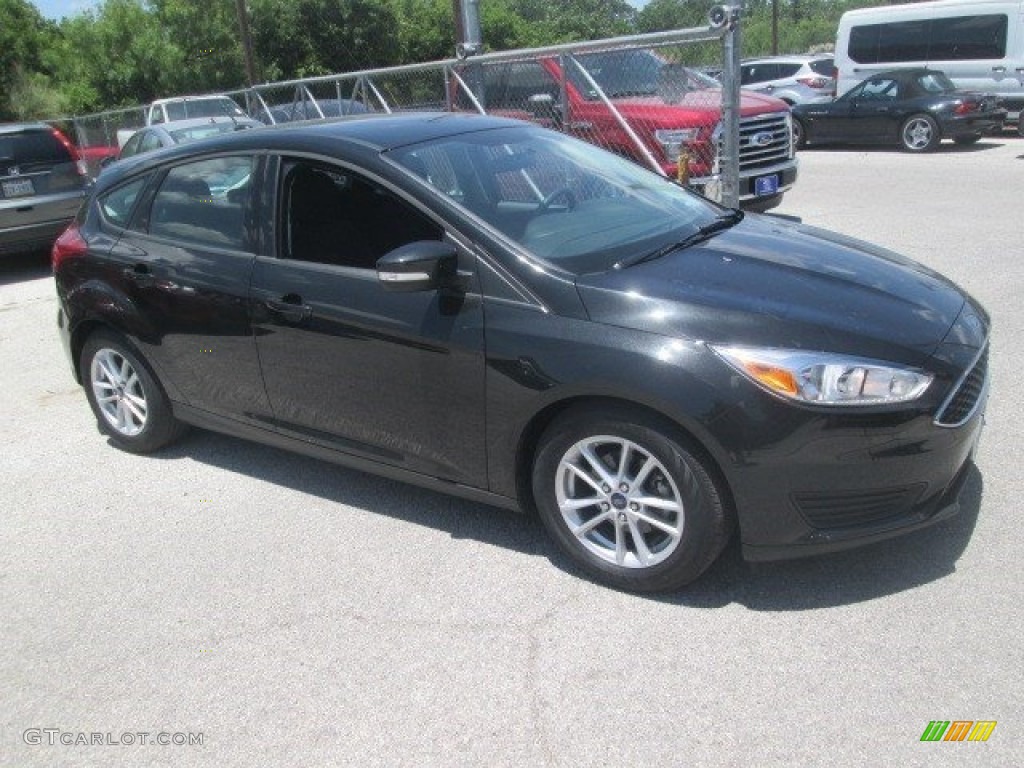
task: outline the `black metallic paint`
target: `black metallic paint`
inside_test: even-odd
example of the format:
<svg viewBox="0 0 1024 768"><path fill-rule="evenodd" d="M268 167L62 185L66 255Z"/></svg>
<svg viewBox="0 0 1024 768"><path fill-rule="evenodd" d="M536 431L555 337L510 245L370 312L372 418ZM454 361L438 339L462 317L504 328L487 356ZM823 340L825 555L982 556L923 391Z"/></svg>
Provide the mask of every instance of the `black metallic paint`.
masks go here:
<svg viewBox="0 0 1024 768"><path fill-rule="evenodd" d="M460 271L472 276L465 292L388 293L371 272L290 262L277 258L270 192L255 199L254 254L193 252L133 234L122 237L92 211L84 228L91 258L71 260L56 276L68 334L97 319L124 331L154 362L183 420L508 508L529 505L520 495L535 439L551 415L578 401L624 401L658 415L709 460L736 507L746 556L761 559L816 552L899 533L953 511L956 487L981 425L981 410L960 429L943 429L932 423L936 410L988 337L988 315L947 280L888 251L771 217L752 217L704 244L636 267L573 279L524 253L387 160L387 149L451 131L508 126L507 120L408 116L253 131L120 163L101 177L99 192L157 164L217 151L304 154L362 168L448 227L449 238L459 245ZM913 406L832 409L793 404L765 391L729 367L707 344L758 344L851 353L929 369L937 378ZM854 530L817 531L793 503L796 495L907 485L921 485L915 505L895 520ZM139 250L149 248L153 285L141 286L124 274L140 260ZM273 309L275 301L306 308L297 313Z"/></svg>

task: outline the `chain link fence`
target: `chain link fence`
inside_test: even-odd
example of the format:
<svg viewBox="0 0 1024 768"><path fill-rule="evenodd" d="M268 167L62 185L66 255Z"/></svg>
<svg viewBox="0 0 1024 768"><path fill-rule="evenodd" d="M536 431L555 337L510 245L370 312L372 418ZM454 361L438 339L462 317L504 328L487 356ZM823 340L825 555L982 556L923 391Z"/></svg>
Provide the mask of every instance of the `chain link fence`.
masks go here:
<svg viewBox="0 0 1024 768"><path fill-rule="evenodd" d="M629 158L725 202L758 198L771 200L795 181L795 170L789 113L784 103L740 104L735 58L731 53L733 27L727 23L705 27L491 54L267 84L227 93L252 117L268 124L321 119L372 112L429 111L479 112L531 121L575 136ZM70 119L79 144L97 155L115 148L118 129L142 126L142 107ZM725 164L723 154L736 144L727 140L730 129L722 115L739 123L738 163ZM724 88L714 75L737 81L736 89Z"/></svg>

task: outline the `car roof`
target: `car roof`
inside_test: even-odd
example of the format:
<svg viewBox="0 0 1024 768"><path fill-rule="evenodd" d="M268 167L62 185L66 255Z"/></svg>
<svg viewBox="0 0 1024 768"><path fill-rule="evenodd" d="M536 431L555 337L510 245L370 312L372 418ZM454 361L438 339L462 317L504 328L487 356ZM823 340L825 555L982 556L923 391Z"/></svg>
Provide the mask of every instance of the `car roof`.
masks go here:
<svg viewBox="0 0 1024 768"><path fill-rule="evenodd" d="M777 55L758 57L754 57L742 60L742 64L762 62L783 62L788 61L801 63L824 59L834 59L834 54L830 53L819 53L817 54L805 54Z"/></svg>
<svg viewBox="0 0 1024 768"><path fill-rule="evenodd" d="M54 129L50 126L41 122L22 122L18 123L0 123L0 134L9 134L31 130L36 130L49 131Z"/></svg>
<svg viewBox="0 0 1024 768"><path fill-rule="evenodd" d="M476 114L434 112L390 114L370 113L314 122L289 123L263 127L259 130L244 130L177 145L159 152L144 153L112 165L97 181L97 185L105 188L117 183L125 176L143 167L156 166L175 159L225 151L277 150L282 151L323 151L339 145L359 146L374 152L381 152L403 146L461 134L511 127L526 127L531 124L522 121Z"/></svg>

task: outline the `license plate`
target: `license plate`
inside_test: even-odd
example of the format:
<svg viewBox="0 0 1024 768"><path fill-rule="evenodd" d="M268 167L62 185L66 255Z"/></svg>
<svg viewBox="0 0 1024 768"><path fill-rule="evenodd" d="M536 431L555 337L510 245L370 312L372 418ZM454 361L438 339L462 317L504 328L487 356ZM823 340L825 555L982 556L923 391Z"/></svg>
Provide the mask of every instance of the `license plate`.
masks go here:
<svg viewBox="0 0 1024 768"><path fill-rule="evenodd" d="M758 177L754 179L754 192L756 196L772 195L777 193L778 189L778 176L774 174L768 176Z"/></svg>
<svg viewBox="0 0 1024 768"><path fill-rule="evenodd" d="M33 183L31 179L17 179L19 180L3 181L2 186L4 197L9 198L34 195L35 192Z"/></svg>

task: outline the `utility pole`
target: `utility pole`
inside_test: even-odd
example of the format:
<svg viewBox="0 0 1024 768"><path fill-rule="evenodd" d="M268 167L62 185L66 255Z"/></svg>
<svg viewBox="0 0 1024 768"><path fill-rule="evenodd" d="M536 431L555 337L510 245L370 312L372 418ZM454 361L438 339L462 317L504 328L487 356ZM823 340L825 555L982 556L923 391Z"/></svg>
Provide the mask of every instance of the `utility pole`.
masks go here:
<svg viewBox="0 0 1024 768"><path fill-rule="evenodd" d="M482 52L483 48L479 9L479 0L452 0L456 27L456 54L459 59L469 59ZM478 64L469 63L465 70L467 84L480 104L486 108L486 97L482 70Z"/></svg>
<svg viewBox="0 0 1024 768"><path fill-rule="evenodd" d="M256 70L251 37L248 22L248 15L245 0L236 0L236 10L238 19L241 41L244 55L247 83L250 87L256 85Z"/></svg>

